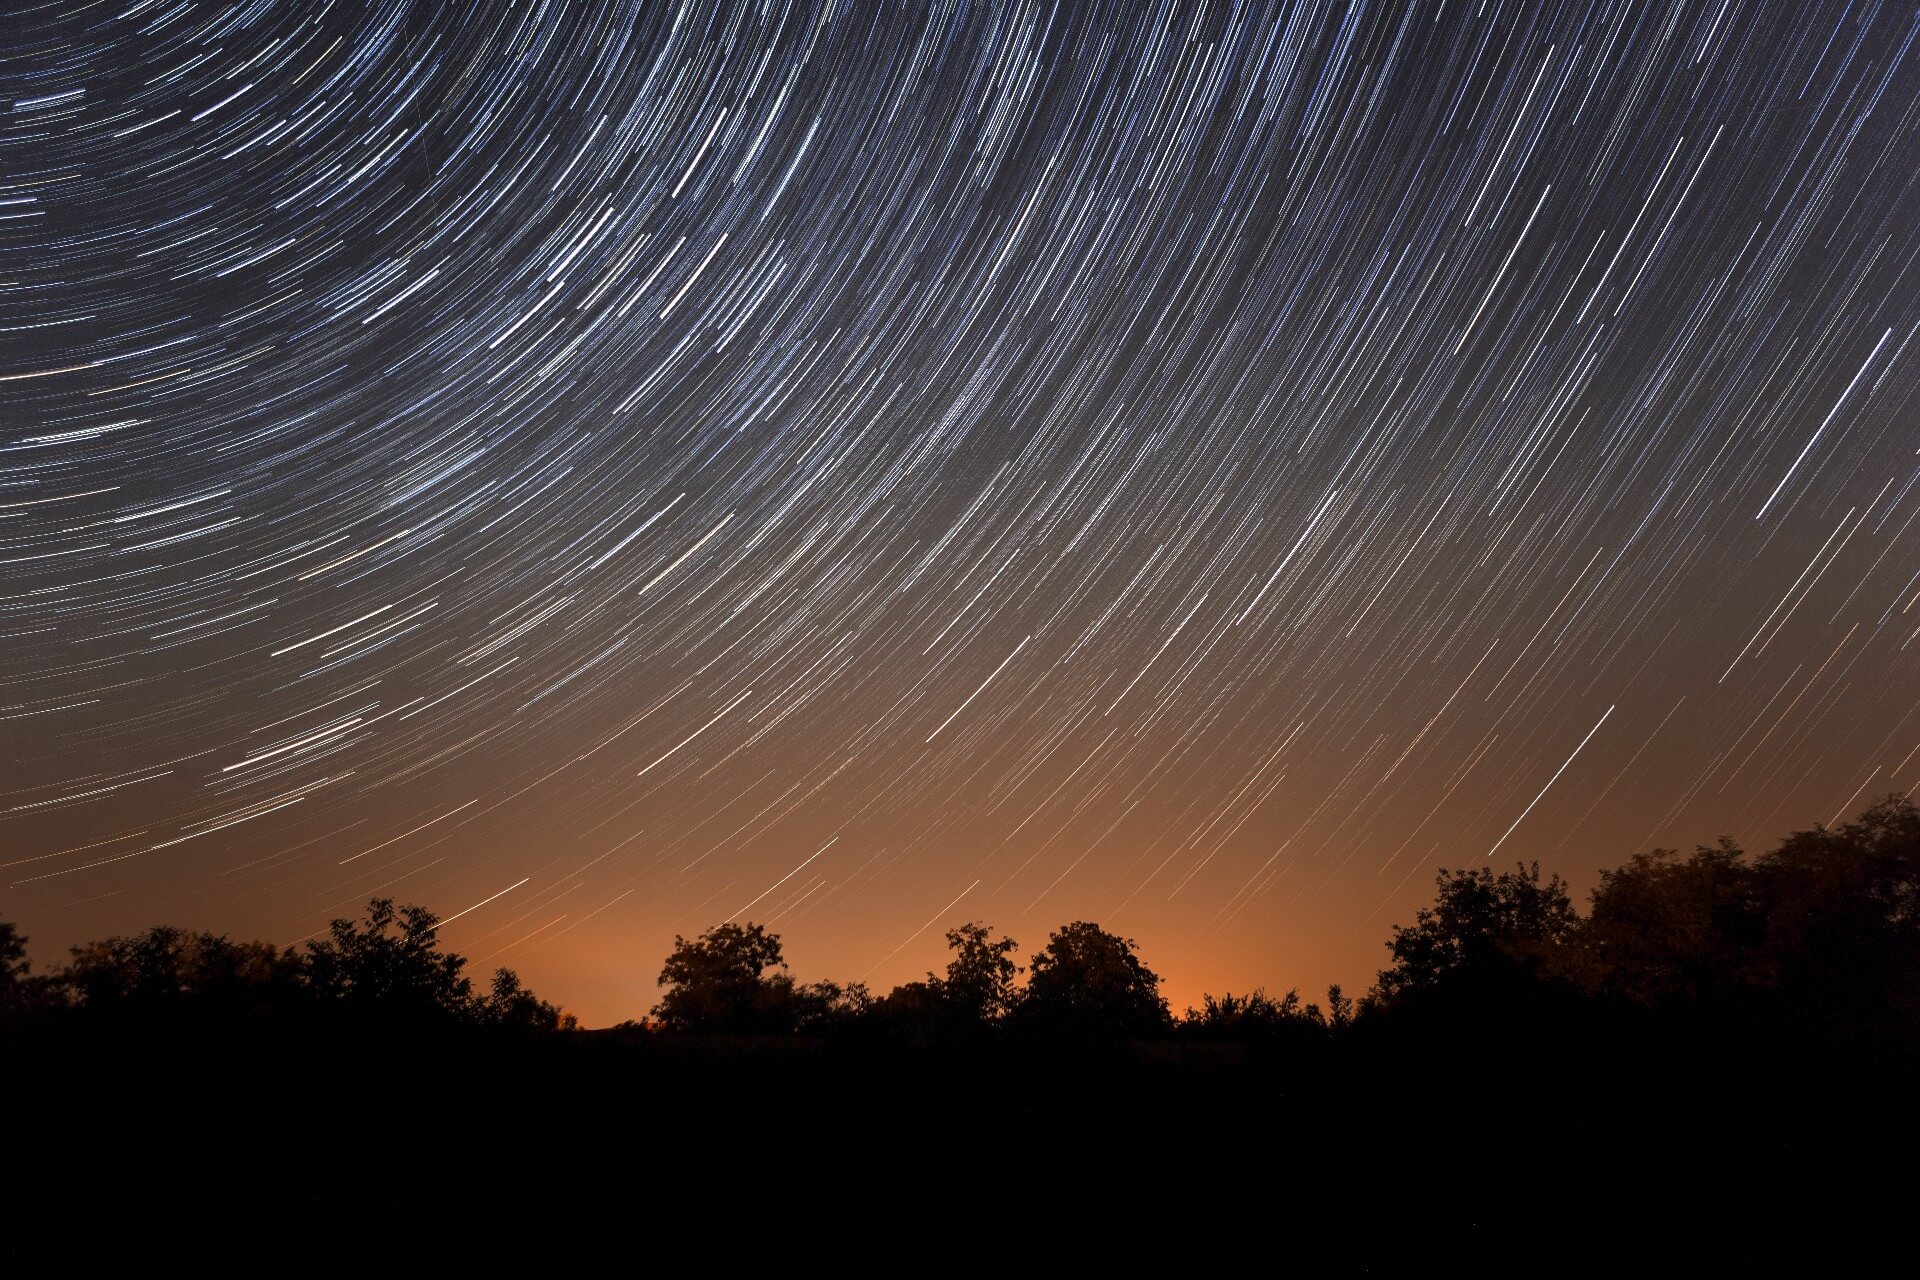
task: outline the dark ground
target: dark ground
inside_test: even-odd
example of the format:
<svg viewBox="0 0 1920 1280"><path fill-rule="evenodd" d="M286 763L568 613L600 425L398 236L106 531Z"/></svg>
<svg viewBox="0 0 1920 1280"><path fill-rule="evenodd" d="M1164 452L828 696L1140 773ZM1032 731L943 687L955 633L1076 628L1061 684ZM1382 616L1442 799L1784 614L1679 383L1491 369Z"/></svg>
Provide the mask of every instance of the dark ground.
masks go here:
<svg viewBox="0 0 1920 1280"><path fill-rule="evenodd" d="M998 1043L941 1052L905 1052L804 1040L667 1039L602 1032L518 1045L473 1041L147 1046L106 1042L34 1048L9 1088L16 1162L3 1255L28 1275L130 1259L259 1272L366 1264L450 1269L456 1260L536 1259L540 1271L599 1269L600 1261L727 1267L758 1257L903 1272L1043 1265L1257 1269L1284 1273L1485 1275L1853 1273L1905 1235L1913 1210L1913 1071L1902 1056L1835 1067L1676 1052L1668 1061L1607 1062L1604 1050L1389 1054L1293 1065L1241 1044L1156 1044L1044 1050Z"/></svg>

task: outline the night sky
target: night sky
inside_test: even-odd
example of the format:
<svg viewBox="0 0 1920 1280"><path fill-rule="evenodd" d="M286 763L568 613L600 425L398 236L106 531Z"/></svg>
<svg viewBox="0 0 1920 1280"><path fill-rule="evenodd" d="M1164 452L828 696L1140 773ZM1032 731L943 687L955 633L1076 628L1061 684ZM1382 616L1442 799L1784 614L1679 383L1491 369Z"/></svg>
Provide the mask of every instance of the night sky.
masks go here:
<svg viewBox="0 0 1920 1280"><path fill-rule="evenodd" d="M1138 939L1179 1007L1205 989L1365 984L1441 868L1538 859L1582 888L1636 850L1732 837L1755 846L1920 783L1920 24L1895 3L967 4L60 3L10 6L0 32L0 907L49 962L69 943L164 921L292 943L378 894L429 904L480 969L506 964L593 1025L644 1013L671 937L731 918L771 924L800 975L894 984L942 963L944 927L983 918L1035 949L1054 925L1083 917Z"/></svg>

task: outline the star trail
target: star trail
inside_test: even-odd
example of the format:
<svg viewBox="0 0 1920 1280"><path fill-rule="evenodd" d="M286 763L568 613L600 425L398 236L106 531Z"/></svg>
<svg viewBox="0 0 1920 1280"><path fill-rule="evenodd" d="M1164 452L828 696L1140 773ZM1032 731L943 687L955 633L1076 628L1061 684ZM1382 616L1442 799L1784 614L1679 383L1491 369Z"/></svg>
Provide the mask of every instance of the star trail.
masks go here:
<svg viewBox="0 0 1920 1280"><path fill-rule="evenodd" d="M639 1015L673 936L733 917L770 924L802 972L896 982L939 963L944 925L983 918L1030 945L1076 917L1138 936L1173 993L1369 979L1388 925L1425 900L1434 868L1536 858L1581 886L1637 850L1809 827L1920 784L1920 21L1911 5L1780 3L1045 4L111 3L14 5L0 29L0 884L37 952L162 920L293 942L380 893L433 906L459 951L517 969L592 1022Z"/></svg>

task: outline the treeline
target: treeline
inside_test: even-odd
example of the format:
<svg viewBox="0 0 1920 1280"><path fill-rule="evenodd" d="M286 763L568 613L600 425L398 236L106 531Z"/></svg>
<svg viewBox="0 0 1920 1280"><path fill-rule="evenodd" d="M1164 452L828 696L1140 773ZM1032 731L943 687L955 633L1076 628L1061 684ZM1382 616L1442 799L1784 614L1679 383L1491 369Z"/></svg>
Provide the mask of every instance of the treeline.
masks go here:
<svg viewBox="0 0 1920 1280"><path fill-rule="evenodd" d="M376 897L362 920L335 919L323 937L292 948L158 925L139 934L76 945L63 967L37 976L26 956L26 939L10 923L0 923L0 1025L22 1037L112 1032L166 1039L270 1033L415 1035L462 1031L533 1033L575 1029L575 1020L528 991L511 969L498 968L485 992L475 991L465 958L438 945L438 918L427 909Z"/></svg>
<svg viewBox="0 0 1920 1280"><path fill-rule="evenodd" d="M1423 1043L1499 1050L1516 1042L1604 1047L1647 1042L1811 1053L1906 1054L1920 1039L1920 809L1893 795L1845 825L1797 833L1753 857L1731 844L1642 854L1603 874L1583 914L1563 881L1534 865L1438 873L1435 900L1388 940L1389 964L1357 1002L1334 986L1321 1004L1293 992L1210 995L1176 1017L1134 943L1085 921L1064 925L1021 964L1019 944L978 922L950 929L946 969L876 996L859 983L799 982L788 972L779 936L754 923L723 924L676 943L658 976L664 994L646 1017L615 1028L617 1038L811 1038L843 1045L928 1049L970 1045L1224 1043L1264 1049ZM34 974L14 926L0 924L0 1026L23 1041L107 1033L167 1038L278 1033L404 1036L443 1032L553 1038L578 1030L574 1020L501 968L479 992L462 957L441 947L433 913L375 898L362 920L335 920L324 937L288 948L165 927L79 946L57 970Z"/></svg>

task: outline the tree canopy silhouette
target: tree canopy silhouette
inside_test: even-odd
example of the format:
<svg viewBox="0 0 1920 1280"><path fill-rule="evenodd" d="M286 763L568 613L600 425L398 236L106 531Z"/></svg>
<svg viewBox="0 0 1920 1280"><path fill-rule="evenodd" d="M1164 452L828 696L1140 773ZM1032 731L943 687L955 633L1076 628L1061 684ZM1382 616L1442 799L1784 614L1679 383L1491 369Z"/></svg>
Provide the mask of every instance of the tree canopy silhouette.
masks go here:
<svg viewBox="0 0 1920 1280"><path fill-rule="evenodd" d="M1537 862L1497 874L1485 868L1437 873L1435 903L1418 911L1413 925L1395 927L1388 945L1393 963L1378 975L1374 997L1387 1005L1446 990L1504 991L1537 979L1545 962L1570 940L1579 921L1564 881L1556 874L1543 882Z"/></svg>
<svg viewBox="0 0 1920 1280"><path fill-rule="evenodd" d="M1876 804L1850 823L1794 833L1772 851L1750 858L1732 842L1700 847L1687 859L1668 849L1636 855L1621 867L1602 873L1589 916L1578 931L1574 969L1589 990L1636 1007L1761 1016L1760 1004L1787 1018L1767 1034L1778 1035L1790 1025L1824 1034L1886 1031L1920 1022L1920 810L1898 794Z"/></svg>
<svg viewBox="0 0 1920 1280"><path fill-rule="evenodd" d="M1014 981L1022 970L1013 957L1018 944L1007 935L994 940L987 925L971 921L946 932L946 941L953 954L943 979L928 975L929 984L937 985L945 1001L961 1018L982 1023L1006 1016L1020 997Z"/></svg>
<svg viewBox="0 0 1920 1280"><path fill-rule="evenodd" d="M927 1047L998 1043L1002 1031L1090 1042L1162 1037L1306 1047L1406 1028L1421 1038L1497 1046L1576 1033L1587 1043L1670 1043L1680 1031L1698 1045L1904 1046L1920 1051L1920 808L1894 794L1845 824L1794 833L1757 857L1726 841L1691 853L1653 849L1602 872L1583 916L1563 880L1532 863L1437 873L1434 899L1389 938L1390 961L1359 1008L1336 985L1323 1008L1288 994L1207 995L1176 1024L1135 943L1082 920L1059 927L1030 959L1024 987L1014 940L974 921L947 930L948 965L875 1001L860 983L799 982L788 972L780 937L760 924L727 922L676 944L663 965L652 1031L670 1034L816 1037L864 1027L891 1041ZM442 948L438 918L428 909L374 897L360 919L338 919L305 947L284 947L164 926L74 946L64 966L34 974L19 929L0 922L0 1015L12 1034L70 1027L172 1037L215 1030L316 1029L348 1037L359 1032L507 1031L537 1037L575 1026L504 968L477 994L462 956Z"/></svg>
<svg viewBox="0 0 1920 1280"><path fill-rule="evenodd" d="M476 996L463 972L467 961L439 946L437 919L430 910L377 897L370 902L364 920L335 919L324 937L308 943L304 950L163 926L74 946L65 965L44 978L30 978L23 953L1 964L0 995L21 1016L27 1013L57 1014L64 1022L101 1031L177 1037L204 1032L430 1032L469 1029L549 1031L575 1026L573 1018L525 989L511 970L499 969L486 996ZM0 943L17 936L10 926L0 926Z"/></svg>
<svg viewBox="0 0 1920 1280"><path fill-rule="evenodd" d="M864 1010L869 1000L863 985L822 982L801 986L787 973L780 938L757 924L723 923L690 940L676 936L674 949L659 972L658 983L667 989L651 1011L662 1027L673 1031L705 1034L776 1035L816 1029Z"/></svg>
<svg viewBox="0 0 1920 1280"><path fill-rule="evenodd" d="M1767 945L1768 907L1766 893L1738 847L1725 840L1715 847L1701 846L1689 859L1664 849L1634 855L1622 867L1603 871L1570 969L1593 992L1644 1006L1715 999L1742 988L1771 983L1775 960Z"/></svg>
<svg viewBox="0 0 1920 1280"><path fill-rule="evenodd" d="M1017 1005L1022 993L1014 981L1022 970L1013 958L1018 944L1004 935L996 939L987 925L972 921L947 931L946 940L952 956L943 975L929 972L924 980L900 984L873 1005L872 1018L885 1033L914 1043L926 1044L975 1037L1004 1021Z"/></svg>
<svg viewBox="0 0 1920 1280"><path fill-rule="evenodd" d="M209 1025L237 1025L288 1014L295 1006L307 1003L306 977L297 953L267 943L234 941L225 936L158 926L132 936L110 938L75 947L57 982L67 998L96 1017L137 1024L150 1023L176 1032L189 1021Z"/></svg>
<svg viewBox="0 0 1920 1280"><path fill-rule="evenodd" d="M497 970L491 982L489 993L479 1005L478 1016L484 1025L498 1029L525 1032L543 1032L577 1028L577 1020L554 1005L542 1000L522 985L516 971L503 967Z"/></svg>
<svg viewBox="0 0 1920 1280"><path fill-rule="evenodd" d="M465 958L440 949L437 934L439 919L429 910L416 904L397 908L391 898L375 898L369 902L365 923L345 918L332 920L326 937L309 943L306 971L310 987L322 1000L334 1003L361 1017L392 1023L433 1024L458 1022L470 1016L473 1005L472 983L464 976Z"/></svg>
<svg viewBox="0 0 1920 1280"><path fill-rule="evenodd" d="M713 927L692 941L676 935L674 949L663 965L657 980L666 990L652 1012L662 1026L675 1031L750 1033L780 1031L791 980L777 981L786 975L772 972L786 969L780 939L759 925L727 923Z"/></svg>
<svg viewBox="0 0 1920 1280"><path fill-rule="evenodd" d="M1050 1033L1092 1037L1125 1037L1151 1035L1169 1026L1168 1004L1159 992L1159 977L1139 959L1137 944L1086 922L1072 922L1053 932L1046 947L1029 959L1030 979L1018 1009L1022 1025Z"/></svg>
<svg viewBox="0 0 1920 1280"><path fill-rule="evenodd" d="M711 1151L725 1178L763 1152L914 1140L965 1166L966 1187L994 1186L1021 1135L1091 1159L1188 1171L1211 1163L1241 1169L1246 1151L1299 1152L1303 1176L1337 1190L1365 1237L1379 1203L1453 1223L1476 1251L1513 1230L1512 1189L1489 1212L1483 1190L1518 1169L1551 1167L1537 1220L1564 1223L1575 1196L1561 1175L1572 1165L1615 1188L1655 1167L1685 1167L1693 1183L1605 1220L1607 1231L1706 1219L1700 1187L1776 1185L1780 1167L1815 1169L1824 1181L1901 1148L1887 1133L1920 1060L1920 811L1892 796L1850 823L1795 833L1757 856L1730 844L1638 854L1600 874L1586 911L1540 866L1439 872L1432 900L1388 940L1389 963L1360 1007L1336 986L1316 1005L1294 992L1206 995L1176 1023L1135 942L1083 921L1061 926L1031 958L1023 987L1016 942L978 921L948 929L946 966L873 1002L859 983L796 982L777 933L745 921L674 940L653 1022L588 1033L502 968L480 992L431 911L378 898L310 943L285 947L163 926L81 945L44 975L31 969L19 930L0 924L0 1059L32 1087L20 1116L85 1165L46 1186L88 1187L104 1143L74 1138L77 1123L124 1135L155 1122L178 1126L132 1142L112 1181L149 1200L178 1188L177 1218L206 1217L203 1187L282 1198L288 1185L274 1178L180 1177L176 1153L197 1141L225 1155L256 1130L338 1162L339 1171L299 1183L334 1216L340 1190L386 1175L410 1214L432 1190L417 1159L387 1161L355 1133L397 1134L408 1152L462 1169L474 1149L513 1152L517 1167L564 1170L554 1144L572 1132L595 1145L575 1166L599 1177L607 1154L670 1138L670 1151ZM677 1157L662 1176L700 1187ZM1570 1105L1591 1137L1568 1142ZM1125 1146L1087 1156L1102 1134ZM1386 1185L1356 1193L1369 1171Z"/></svg>

